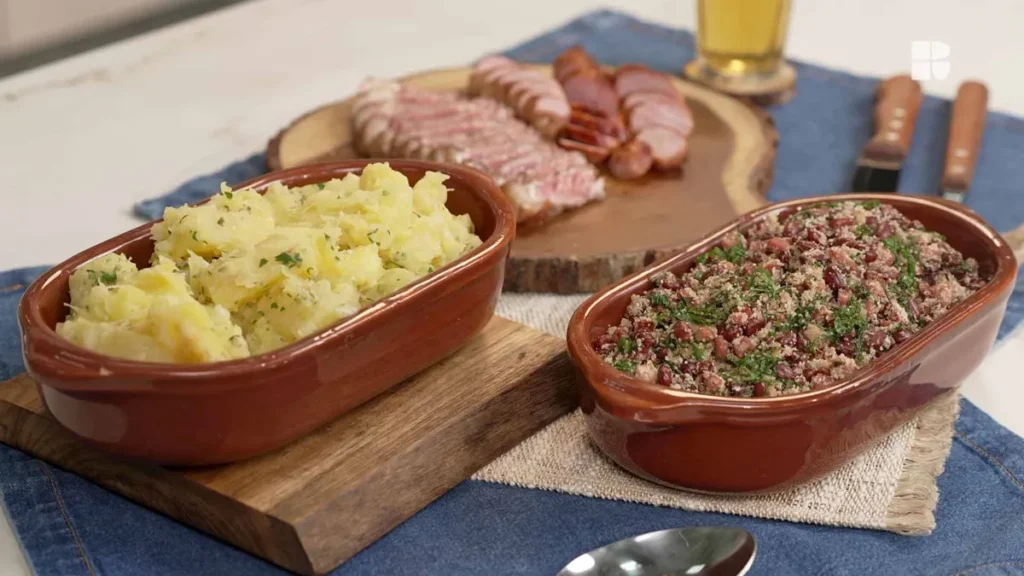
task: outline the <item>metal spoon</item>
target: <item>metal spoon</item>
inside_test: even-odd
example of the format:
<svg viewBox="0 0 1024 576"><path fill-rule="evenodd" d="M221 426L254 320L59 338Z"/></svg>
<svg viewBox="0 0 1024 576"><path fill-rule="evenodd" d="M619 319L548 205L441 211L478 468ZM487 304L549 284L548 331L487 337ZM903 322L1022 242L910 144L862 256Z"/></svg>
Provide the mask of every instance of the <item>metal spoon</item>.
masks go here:
<svg viewBox="0 0 1024 576"><path fill-rule="evenodd" d="M556 576L741 576L747 572L753 563L756 552L755 538L746 530L721 527L699 527L693 528L672 529L647 533L622 540L591 551L576 558L562 569Z"/></svg>

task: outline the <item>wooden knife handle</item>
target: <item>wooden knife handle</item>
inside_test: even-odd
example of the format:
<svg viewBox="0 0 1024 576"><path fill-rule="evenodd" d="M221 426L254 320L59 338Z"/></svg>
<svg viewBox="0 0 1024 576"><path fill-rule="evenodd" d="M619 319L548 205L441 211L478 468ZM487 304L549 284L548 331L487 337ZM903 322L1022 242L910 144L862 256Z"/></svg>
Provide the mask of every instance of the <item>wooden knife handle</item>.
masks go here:
<svg viewBox="0 0 1024 576"><path fill-rule="evenodd" d="M974 81L968 81L961 84L953 105L944 169L941 185L944 190L967 191L972 180L976 162L981 146L987 110L988 90L984 84Z"/></svg>
<svg viewBox="0 0 1024 576"><path fill-rule="evenodd" d="M884 162L902 162L908 154L917 117L923 98L923 94L920 85L907 74L892 77L881 82L877 92L875 108L875 134L864 149L864 156L869 159Z"/></svg>

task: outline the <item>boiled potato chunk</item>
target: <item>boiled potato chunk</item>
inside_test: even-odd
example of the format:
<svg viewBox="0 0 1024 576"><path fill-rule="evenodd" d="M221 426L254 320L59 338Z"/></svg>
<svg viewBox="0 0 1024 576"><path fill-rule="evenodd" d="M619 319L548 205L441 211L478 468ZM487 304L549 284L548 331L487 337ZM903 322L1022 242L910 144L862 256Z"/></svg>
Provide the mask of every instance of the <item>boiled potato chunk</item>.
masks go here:
<svg viewBox="0 0 1024 576"><path fill-rule="evenodd" d="M430 171L414 185L384 162L366 166L360 175L352 174L324 183L291 188L272 183L263 195L251 189L233 190L225 185L207 204L165 209L164 220L153 226L154 252L150 267L140 270L125 257L114 254L102 256L80 267L71 276L71 314L57 329L62 336L85 347L114 356L157 362L210 362L238 358L273 350L318 332L476 248L481 243L468 216L453 216L447 209L446 175Z"/></svg>

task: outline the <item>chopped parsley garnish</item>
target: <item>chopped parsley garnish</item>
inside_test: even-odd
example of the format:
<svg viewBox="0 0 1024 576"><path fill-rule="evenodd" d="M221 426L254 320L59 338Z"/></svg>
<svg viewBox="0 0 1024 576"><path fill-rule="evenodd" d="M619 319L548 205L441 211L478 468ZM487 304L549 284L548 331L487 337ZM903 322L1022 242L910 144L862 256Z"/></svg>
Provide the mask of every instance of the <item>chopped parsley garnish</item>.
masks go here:
<svg viewBox="0 0 1024 576"><path fill-rule="evenodd" d="M763 350L755 350L740 358L733 356L728 357L728 361L731 366L727 371L729 379L743 383L750 383L770 381L776 380L775 370L781 359L774 356L771 352Z"/></svg>
<svg viewBox="0 0 1024 576"><path fill-rule="evenodd" d="M748 284L748 293L755 299L759 296L764 296L770 299L777 298L781 292L781 288L775 281L771 272L765 268L758 267L754 270L749 279Z"/></svg>
<svg viewBox="0 0 1024 576"><path fill-rule="evenodd" d="M223 226L225 221L226 220L222 217L218 219L217 224L221 226Z"/></svg>
<svg viewBox="0 0 1024 576"><path fill-rule="evenodd" d="M618 341L617 345L618 351L624 354L628 354L632 352L635 347L633 341L630 339L625 337L621 337Z"/></svg>
<svg viewBox="0 0 1024 576"><path fill-rule="evenodd" d="M631 361L623 360L619 360L612 365L617 369L621 371L630 374L634 374L636 367L636 363Z"/></svg>
<svg viewBox="0 0 1024 576"><path fill-rule="evenodd" d="M191 234L192 239L197 242L200 240L198 240L197 231L192 231Z"/></svg>
<svg viewBox="0 0 1024 576"><path fill-rule="evenodd" d="M876 200L869 201L861 202L861 206L868 210L872 210L878 208L881 204L881 202Z"/></svg>
<svg viewBox="0 0 1024 576"><path fill-rule="evenodd" d="M810 303L798 305L794 312L783 324L783 329L799 333L803 331L812 320L818 302L815 301Z"/></svg>
<svg viewBox="0 0 1024 576"><path fill-rule="evenodd" d="M725 291L714 294L708 302L702 305L690 305L683 302L673 311L673 316L677 319L691 322L698 325L716 325L726 320L735 306L733 298Z"/></svg>
<svg viewBox="0 0 1024 576"><path fill-rule="evenodd" d="M830 339L835 342L846 336L852 335L859 340L862 336L864 331L868 325L868 321L863 304L859 299L852 299L846 306L836 309L833 314L833 326L830 332Z"/></svg>
<svg viewBox="0 0 1024 576"><path fill-rule="evenodd" d="M319 190L321 190L325 189L326 185L325 183L318 183L317 186Z"/></svg>
<svg viewBox="0 0 1024 576"><path fill-rule="evenodd" d="M692 358L697 361L702 361L708 358L709 350L709 345L704 343L696 342L692 342L688 345Z"/></svg>
<svg viewBox="0 0 1024 576"><path fill-rule="evenodd" d="M301 254L297 253L282 252L275 257L275 260L289 267L294 267L302 263Z"/></svg>
<svg viewBox="0 0 1024 576"><path fill-rule="evenodd" d="M229 199L232 199L233 197L233 193L229 191L225 191L224 194L225 197Z"/></svg>
<svg viewBox="0 0 1024 576"><path fill-rule="evenodd" d="M698 263L712 262L720 260L725 260L738 265L746 258L746 248L741 244L738 243L727 249L723 249L719 245L709 251L702 254L696 259Z"/></svg>
<svg viewBox="0 0 1024 576"><path fill-rule="evenodd" d="M279 307L279 306L276 302L272 302L270 306L271 309L278 309Z"/></svg>
<svg viewBox="0 0 1024 576"><path fill-rule="evenodd" d="M855 236L859 239L873 235L874 231L866 225L860 223L855 229Z"/></svg>
<svg viewBox="0 0 1024 576"><path fill-rule="evenodd" d="M268 263L268 260L265 258L261 258L259 262L259 267L262 267Z"/></svg>
<svg viewBox="0 0 1024 576"><path fill-rule="evenodd" d="M116 272L110 273L104 272L101 273L99 278L101 283L108 285L114 285L117 281L117 277Z"/></svg>
<svg viewBox="0 0 1024 576"><path fill-rule="evenodd" d="M672 304L667 295L661 292L658 292L651 295L650 298L651 303L657 306L664 308L671 308Z"/></svg>
<svg viewBox="0 0 1024 576"><path fill-rule="evenodd" d="M911 297L917 294L918 286L916 275L918 256L918 250L914 241L894 234L883 240L884 245L895 257L895 265L900 269L900 274L892 289L895 296L902 306L906 307Z"/></svg>

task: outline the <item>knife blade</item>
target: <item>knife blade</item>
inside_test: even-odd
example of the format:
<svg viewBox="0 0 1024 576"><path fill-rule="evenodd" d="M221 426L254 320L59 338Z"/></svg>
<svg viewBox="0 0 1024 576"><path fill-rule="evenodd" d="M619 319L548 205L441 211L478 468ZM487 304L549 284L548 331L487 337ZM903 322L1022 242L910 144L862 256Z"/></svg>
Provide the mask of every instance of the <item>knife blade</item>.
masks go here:
<svg viewBox="0 0 1024 576"><path fill-rule="evenodd" d="M875 122L875 133L865 146L859 159L853 176L852 189L856 192L897 192L900 170L909 150L918 113L923 97L920 85L908 75L899 75L887 79L880 83L876 96L874 116Z"/></svg>
<svg viewBox="0 0 1024 576"><path fill-rule="evenodd" d="M943 175L941 182L941 190L944 198L962 203L964 197L972 181L976 163L981 147L987 112L988 90L984 84L976 81L966 81L960 85L953 106Z"/></svg>

